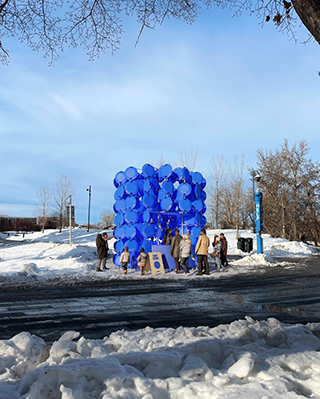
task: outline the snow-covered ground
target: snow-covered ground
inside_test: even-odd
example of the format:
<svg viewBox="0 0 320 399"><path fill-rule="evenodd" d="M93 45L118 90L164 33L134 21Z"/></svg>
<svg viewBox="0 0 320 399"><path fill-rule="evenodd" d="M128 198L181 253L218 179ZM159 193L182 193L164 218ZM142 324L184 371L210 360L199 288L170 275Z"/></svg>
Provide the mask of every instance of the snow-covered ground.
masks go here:
<svg viewBox="0 0 320 399"><path fill-rule="evenodd" d="M320 324L296 325L284 324L273 318L263 321L256 321L249 317L244 320L240 320L213 328L206 327L188 328L147 328L136 331L118 331L101 340L89 340L73 331L67 332L49 348L42 339L25 332L19 334L9 340L0 341L0 399L91 399L95 398L108 399L233 399L273 399L316 398L320 398Z"/></svg>
<svg viewBox="0 0 320 399"><path fill-rule="evenodd" d="M5 239L5 245L0 247L0 285L15 281L32 283L52 279L94 280L99 279L142 278L152 278L150 271L148 275L140 277L139 270L130 270L125 277L119 268L112 264L113 239L109 241L111 256L106 264L110 269L100 274L95 271L97 258L95 242L96 236L99 232L94 230L89 232L83 229L74 229L72 235L73 244L69 246L69 230L65 229L61 234L56 230L48 230L43 234L39 232L31 234L14 236L0 235L0 238ZM232 275L236 273L246 272L250 269L259 266L275 266L274 256L286 258L299 257L311 256L319 253L315 248L299 242L291 242L278 238L273 238L264 234L264 255L255 254L255 239L253 252L249 255L241 252L237 248L236 232L232 230L223 230L228 241L228 255L243 255L242 259L232 262L227 274L222 275ZM164 276L159 274L156 278L193 278L195 271L187 277L182 274L176 275L172 270ZM255 238L255 234L248 231L241 231L241 236ZM211 243L215 234L221 232L216 230L207 230ZM213 273L209 276L204 278L220 278L220 273ZM211 262L211 271L216 270ZM289 262L283 262L284 267Z"/></svg>

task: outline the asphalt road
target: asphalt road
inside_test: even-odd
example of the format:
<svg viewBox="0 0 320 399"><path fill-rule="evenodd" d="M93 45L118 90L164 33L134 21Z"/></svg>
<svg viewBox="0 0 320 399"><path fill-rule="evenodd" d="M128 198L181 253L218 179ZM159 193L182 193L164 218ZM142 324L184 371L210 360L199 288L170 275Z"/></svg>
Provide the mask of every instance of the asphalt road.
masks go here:
<svg viewBox="0 0 320 399"><path fill-rule="evenodd" d="M248 315L258 320L273 317L288 323L320 322L320 257L299 261L291 267L260 268L249 273L230 276L222 276L218 279L207 278L163 280L151 279L145 282L140 280L110 281L99 284L90 284L74 287L49 288L33 290L0 290L0 339L7 339L22 331L28 331L43 338L49 343L59 338L61 333L73 329L90 338L99 339L119 329L134 330L148 326L157 327L197 326L202 325L214 326L224 323L228 323Z"/></svg>

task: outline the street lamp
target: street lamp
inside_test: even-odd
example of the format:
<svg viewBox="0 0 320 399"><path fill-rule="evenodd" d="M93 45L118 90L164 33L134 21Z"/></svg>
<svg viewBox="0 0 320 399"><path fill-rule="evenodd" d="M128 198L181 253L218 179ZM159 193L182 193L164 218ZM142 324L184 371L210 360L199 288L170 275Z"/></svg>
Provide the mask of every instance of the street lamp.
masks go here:
<svg viewBox="0 0 320 399"><path fill-rule="evenodd" d="M263 240L261 236L262 230L263 230L262 217L262 193L259 188L259 183L261 179L261 175L260 175L259 171L255 170L252 172L253 192L253 200L256 204L255 208L256 212L256 227L257 249L257 254L262 254L263 252ZM257 188L255 187L255 183L257 184Z"/></svg>
<svg viewBox="0 0 320 399"><path fill-rule="evenodd" d="M91 184L88 189L85 190L89 192L89 198L88 213L88 225L87 232L89 232L90 228L90 214L91 198Z"/></svg>

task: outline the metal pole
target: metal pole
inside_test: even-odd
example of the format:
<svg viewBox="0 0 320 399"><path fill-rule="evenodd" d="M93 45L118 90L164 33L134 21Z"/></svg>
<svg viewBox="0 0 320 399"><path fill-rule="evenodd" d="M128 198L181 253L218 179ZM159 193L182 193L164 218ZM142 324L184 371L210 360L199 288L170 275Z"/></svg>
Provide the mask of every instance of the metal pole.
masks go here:
<svg viewBox="0 0 320 399"><path fill-rule="evenodd" d="M263 229L262 224L262 194L259 189L255 190L255 178L256 178L258 174L260 178L260 176L258 171L254 170L252 173L253 185L253 199L255 203L256 219L256 230L257 250L257 254L262 254L263 252L263 240L261 236L262 230ZM255 173L257 173L256 177Z"/></svg>
<svg viewBox="0 0 320 399"><path fill-rule="evenodd" d="M71 246L72 244L72 195L70 195L69 216L69 229L70 227L69 242Z"/></svg>
<svg viewBox="0 0 320 399"><path fill-rule="evenodd" d="M90 228L90 214L91 198L91 184L87 190L89 193L89 198L88 213L88 225L87 232L89 232Z"/></svg>

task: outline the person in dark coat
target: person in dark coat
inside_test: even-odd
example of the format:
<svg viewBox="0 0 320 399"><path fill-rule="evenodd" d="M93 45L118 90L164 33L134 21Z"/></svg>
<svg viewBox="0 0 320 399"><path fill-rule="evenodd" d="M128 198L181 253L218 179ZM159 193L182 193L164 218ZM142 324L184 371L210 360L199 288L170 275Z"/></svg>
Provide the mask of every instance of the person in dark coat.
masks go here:
<svg viewBox="0 0 320 399"><path fill-rule="evenodd" d="M180 264L179 260L180 256L180 243L182 239L182 238L179 233L179 231L177 228L175 231L175 236L172 238L170 252L171 256L174 258L176 267L176 271L175 271L177 274L180 273Z"/></svg>
<svg viewBox="0 0 320 399"><path fill-rule="evenodd" d="M102 271L101 268L105 270L109 268L106 267L106 263L108 252L108 240L112 239L112 237L108 237L108 233L104 233L102 234L98 234L96 238L96 242L98 257L98 259L96 271L98 272Z"/></svg>
<svg viewBox="0 0 320 399"><path fill-rule="evenodd" d="M220 255L221 264L224 266L228 266L227 256L227 252L228 244L224 234L220 232L221 253L220 251L221 257Z"/></svg>
<svg viewBox="0 0 320 399"><path fill-rule="evenodd" d="M163 245L171 245L172 238L171 229L167 229L163 239Z"/></svg>

